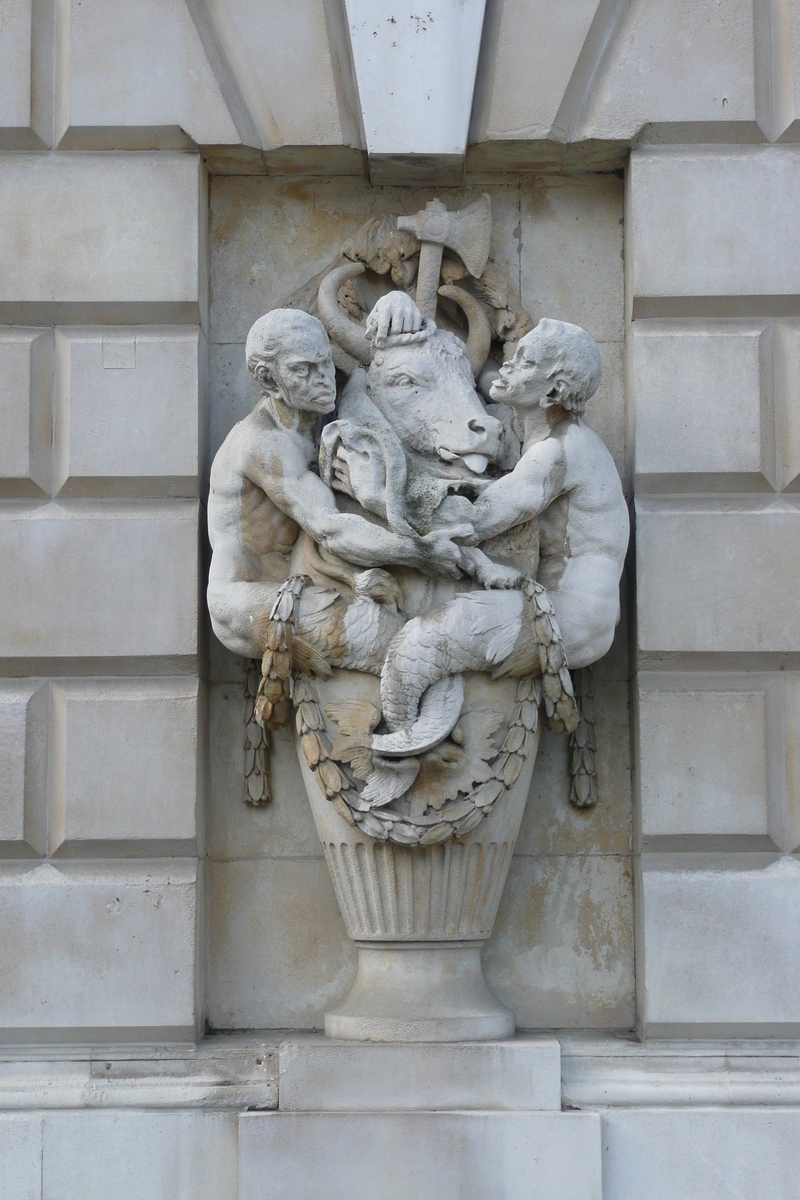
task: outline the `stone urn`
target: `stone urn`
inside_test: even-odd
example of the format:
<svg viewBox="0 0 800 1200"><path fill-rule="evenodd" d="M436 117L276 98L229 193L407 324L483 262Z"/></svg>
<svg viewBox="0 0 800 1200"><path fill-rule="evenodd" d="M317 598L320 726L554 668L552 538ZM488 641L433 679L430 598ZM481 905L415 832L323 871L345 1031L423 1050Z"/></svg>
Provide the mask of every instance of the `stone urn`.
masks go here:
<svg viewBox="0 0 800 1200"><path fill-rule="evenodd" d="M352 989L338 1006L325 1014L325 1032L330 1038L402 1042L475 1041L511 1037L514 1032L514 1016L490 991L482 974L481 948L492 932L526 802L539 741L537 685L531 680L493 680L475 673L465 679L465 707L461 722L469 734L469 715L492 731L497 751L481 775L490 777L472 789L472 799L457 799L416 818L415 824L428 820L430 830L455 821L455 829L433 845L404 845L386 836L375 838L360 829L342 803L334 804L320 785L319 770L311 770L298 733L298 755L310 804L345 925L358 950L358 969ZM379 681L373 676L339 669L330 680L311 680L324 721L328 744L333 750L343 736L331 714L341 715L343 704L378 702ZM436 786L436 754L420 770ZM467 828L458 833L458 824L466 819ZM425 796L415 806L422 810Z"/></svg>

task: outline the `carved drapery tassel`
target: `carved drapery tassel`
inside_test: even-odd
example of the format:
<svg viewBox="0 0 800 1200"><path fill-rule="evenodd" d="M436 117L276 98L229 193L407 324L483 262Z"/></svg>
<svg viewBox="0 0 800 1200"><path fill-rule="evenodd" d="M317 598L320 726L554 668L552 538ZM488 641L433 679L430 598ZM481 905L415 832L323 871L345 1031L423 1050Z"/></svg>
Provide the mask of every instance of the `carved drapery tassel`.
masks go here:
<svg viewBox="0 0 800 1200"><path fill-rule="evenodd" d="M256 719L255 706L261 674L260 663L254 659L247 668L245 679L244 778L244 802L254 807L265 806L271 802L270 779L270 733Z"/></svg>
<svg viewBox="0 0 800 1200"><path fill-rule="evenodd" d="M591 669L586 667L574 672L579 711L579 720L569 739L570 802L580 809L594 806L598 799L598 789L596 769L595 713Z"/></svg>

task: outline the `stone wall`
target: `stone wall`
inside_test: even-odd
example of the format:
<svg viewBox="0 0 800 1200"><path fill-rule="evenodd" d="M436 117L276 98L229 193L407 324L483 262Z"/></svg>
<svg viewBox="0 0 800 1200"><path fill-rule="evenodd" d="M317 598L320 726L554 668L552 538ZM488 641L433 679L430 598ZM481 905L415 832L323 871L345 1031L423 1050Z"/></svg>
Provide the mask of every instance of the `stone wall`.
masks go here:
<svg viewBox="0 0 800 1200"><path fill-rule="evenodd" d="M248 1140L263 1111L291 1107L278 1028L309 1029L349 982L352 965L287 736L275 736L273 804L256 812L242 804L243 669L210 636L202 600L207 562L203 509L210 454L253 400L241 353L248 322L323 266L348 231L370 212L415 210L432 194L453 205L486 189L493 197L497 246L532 313L578 321L601 343L606 379L589 417L611 448L637 512L626 626L596 673L600 802L593 814L568 807L564 741L545 734L514 866L485 966L522 1027L559 1029L564 1112L581 1109L597 1135L593 1200L795 1195L800 1092L797 924L800 838L798 553L800 259L798 234L800 10L797 0L488 0L472 88L434 89L431 109L412 103L421 73L401 70L389 104L378 73L359 73L347 28L360 0L12 0L0 7L0 886L0 1199L251 1200L272 1179ZM473 54L473 28L459 43L451 31L433 56L444 84ZM370 140L382 117L424 154ZM461 1178L459 1199L506 1185L477 1173ZM520 1168L504 1194L529 1198L534 1178ZM397 53L412 54L416 32L403 26Z"/></svg>

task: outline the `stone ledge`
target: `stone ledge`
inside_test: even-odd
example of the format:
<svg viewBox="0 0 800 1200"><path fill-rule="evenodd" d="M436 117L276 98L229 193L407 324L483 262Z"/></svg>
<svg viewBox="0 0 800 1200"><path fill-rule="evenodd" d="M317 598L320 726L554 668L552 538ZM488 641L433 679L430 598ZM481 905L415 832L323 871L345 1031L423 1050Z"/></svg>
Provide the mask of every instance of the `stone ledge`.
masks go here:
<svg viewBox="0 0 800 1200"><path fill-rule="evenodd" d="M738 1106L752 1105L791 1106L800 1105L800 1042L771 1040L692 1041L688 1040L640 1043L630 1038L560 1037L562 1057L562 1102L567 1108L704 1106L709 1105Z"/></svg>
<svg viewBox="0 0 800 1200"><path fill-rule="evenodd" d="M286 1089L286 1047L323 1040L318 1036L265 1031L262 1035L215 1034L194 1045L48 1045L0 1046L0 1111L93 1108L272 1110L279 1107L279 1085ZM800 1106L800 1042L759 1040L637 1042L632 1036L560 1035L562 1102L566 1108L734 1106ZM509 1042L473 1046L481 1053L505 1046L514 1056L522 1047L551 1046L557 1039L522 1035ZM296 1073L294 1097L282 1093L281 1108L298 1108ZM396 1047L369 1045L353 1047L381 1053ZM415 1046L425 1054L448 1047ZM348 1079L351 1097L359 1080ZM330 1042L332 1051L349 1044ZM377 1097L373 1094L370 1106L378 1108ZM477 1089L470 1105L477 1104Z"/></svg>
<svg viewBox="0 0 800 1200"><path fill-rule="evenodd" d="M480 1043L400 1044L360 1043L330 1040L318 1034L289 1039L280 1046L280 1107L282 1111L498 1110L561 1110L560 1046L556 1038L518 1037L512 1040Z"/></svg>
<svg viewBox="0 0 800 1200"><path fill-rule="evenodd" d="M0 1111L96 1108L274 1110L278 1105L278 1042L233 1036L212 1036L195 1045L76 1046L25 1046L0 1048Z"/></svg>

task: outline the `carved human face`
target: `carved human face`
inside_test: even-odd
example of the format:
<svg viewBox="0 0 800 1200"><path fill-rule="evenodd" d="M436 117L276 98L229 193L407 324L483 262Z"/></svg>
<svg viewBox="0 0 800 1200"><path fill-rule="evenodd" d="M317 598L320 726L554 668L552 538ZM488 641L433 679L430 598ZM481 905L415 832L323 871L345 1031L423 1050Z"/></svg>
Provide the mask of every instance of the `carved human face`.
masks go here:
<svg viewBox="0 0 800 1200"><path fill-rule="evenodd" d="M278 371L285 401L293 409L323 414L331 413L335 406L336 395L335 384L335 370L328 340L322 329L312 330L296 345L282 352L278 360Z"/></svg>
<svg viewBox="0 0 800 1200"><path fill-rule="evenodd" d="M516 407L546 407L558 401L558 393L554 386L554 362L537 335L537 330L533 330L520 341L513 357L500 368L499 378L491 385L490 394L492 400Z"/></svg>

